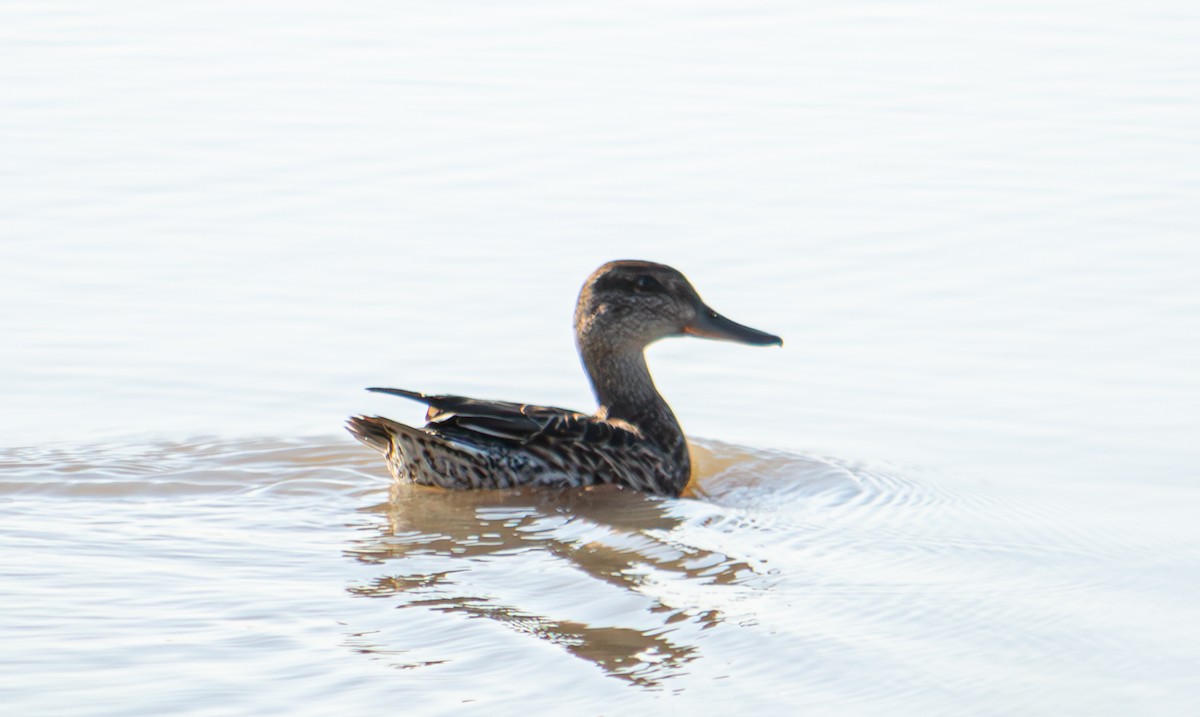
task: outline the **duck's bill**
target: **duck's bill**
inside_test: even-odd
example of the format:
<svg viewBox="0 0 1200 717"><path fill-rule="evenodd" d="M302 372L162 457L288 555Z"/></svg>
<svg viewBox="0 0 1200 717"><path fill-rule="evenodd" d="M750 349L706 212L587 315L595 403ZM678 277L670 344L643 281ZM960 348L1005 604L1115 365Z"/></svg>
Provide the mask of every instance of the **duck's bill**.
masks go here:
<svg viewBox="0 0 1200 717"><path fill-rule="evenodd" d="M782 346L783 342L780 337L739 324L722 316L708 307L704 307L693 322L683 327L683 332L689 335L706 338L731 341L760 346L775 345Z"/></svg>

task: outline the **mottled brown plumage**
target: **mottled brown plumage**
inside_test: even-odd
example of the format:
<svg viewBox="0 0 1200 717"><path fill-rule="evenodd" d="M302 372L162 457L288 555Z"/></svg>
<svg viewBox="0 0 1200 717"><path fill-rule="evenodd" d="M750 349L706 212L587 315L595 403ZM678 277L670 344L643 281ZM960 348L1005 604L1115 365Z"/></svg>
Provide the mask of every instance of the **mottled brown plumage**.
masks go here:
<svg viewBox="0 0 1200 717"><path fill-rule="evenodd" d="M454 489L499 488L521 485L574 486L613 483L654 494L679 495L690 478L690 461L685 437L674 415L655 388L644 359L645 346L664 337L687 335L736 341L754 345L783 345L780 338L730 321L706 306L683 274L668 266L642 261L615 261L598 268L588 279L580 293L575 314L576 343L600 406L592 416L559 408L441 395L429 395L398 389L373 388L368 390L406 397L427 404L426 427L415 428L382 417L351 417L347 427L358 440L384 454L392 474L399 480Z"/></svg>

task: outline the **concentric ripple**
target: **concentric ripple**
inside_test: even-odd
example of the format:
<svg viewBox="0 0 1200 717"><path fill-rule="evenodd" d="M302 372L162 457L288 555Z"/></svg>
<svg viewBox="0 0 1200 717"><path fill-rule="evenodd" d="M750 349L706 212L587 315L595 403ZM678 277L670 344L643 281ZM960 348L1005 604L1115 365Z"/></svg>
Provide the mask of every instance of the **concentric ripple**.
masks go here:
<svg viewBox="0 0 1200 717"><path fill-rule="evenodd" d="M704 706L776 704L818 711L830 701L867 714L966 712L993 699L1012 712L1101 712L1130 707L1147 684L1169 696L1187 694L1193 674L1179 634L1194 633L1197 546L913 467L695 442L696 476L690 497L669 500L618 489L449 492L392 484L377 457L346 439L292 440L191 440L164 444L9 449L0 454L0 499L6 514L4 578L13 589L0 603L13 624L32 627L5 635L15 654L36 655L63 644L55 660L6 665L30 685L14 703L24 713L55 712L52 684L71 675L78 692L101 699L117 690L139 695L148 714L170 701L174 686L199 674L214 711L239 694L234 672L268 685L280 674L308 674L322 686L317 694L347 694L363 708L404 697L414 710L451 711L437 685L454 685L455 702L569 690L611 710L644 711L668 691Z"/></svg>

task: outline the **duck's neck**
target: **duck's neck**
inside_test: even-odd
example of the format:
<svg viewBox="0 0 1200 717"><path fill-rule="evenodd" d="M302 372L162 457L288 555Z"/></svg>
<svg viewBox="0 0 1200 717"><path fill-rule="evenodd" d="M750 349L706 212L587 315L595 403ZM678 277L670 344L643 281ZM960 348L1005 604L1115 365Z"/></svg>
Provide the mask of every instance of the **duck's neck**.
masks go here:
<svg viewBox="0 0 1200 717"><path fill-rule="evenodd" d="M581 356L599 404L598 416L623 420L637 427L645 437L670 454L687 462L686 442L681 428L671 409L656 389L647 367L642 350L614 351L580 346Z"/></svg>

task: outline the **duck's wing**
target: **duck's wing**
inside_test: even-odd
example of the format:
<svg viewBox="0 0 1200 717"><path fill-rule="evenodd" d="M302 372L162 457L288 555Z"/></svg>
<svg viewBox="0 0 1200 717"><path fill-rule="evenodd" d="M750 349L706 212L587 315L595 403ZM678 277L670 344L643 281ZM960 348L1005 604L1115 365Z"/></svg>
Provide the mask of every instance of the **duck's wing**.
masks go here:
<svg viewBox="0 0 1200 717"><path fill-rule="evenodd" d="M450 395L429 395L402 389L373 387L367 390L411 399L428 405L426 429L459 440L496 439L524 444L539 440L623 446L641 437L637 427L622 421L608 420L562 408L472 398Z"/></svg>

